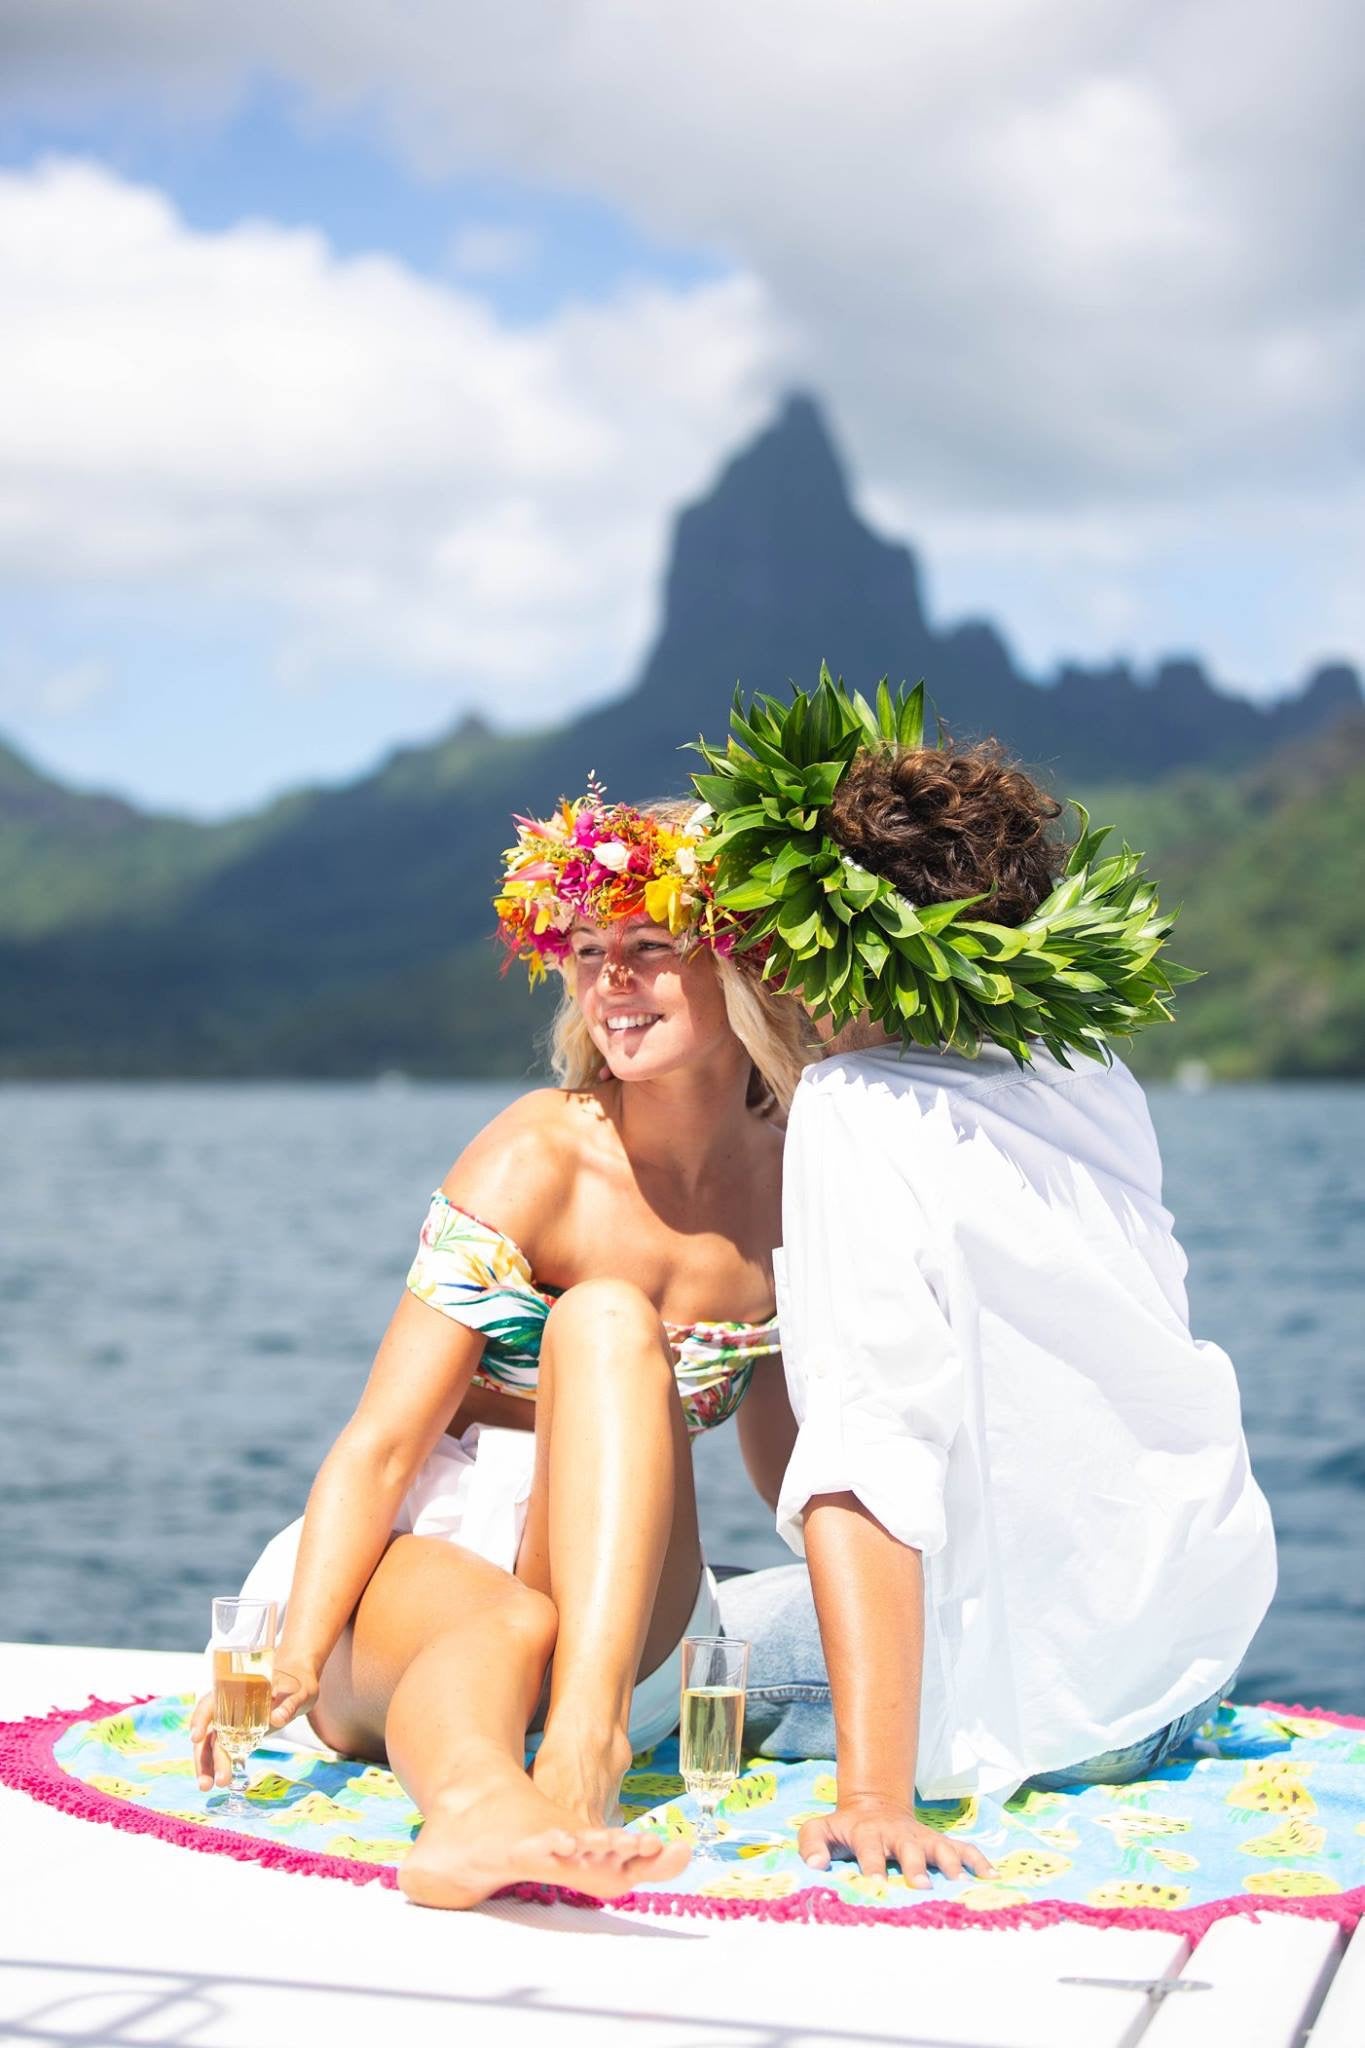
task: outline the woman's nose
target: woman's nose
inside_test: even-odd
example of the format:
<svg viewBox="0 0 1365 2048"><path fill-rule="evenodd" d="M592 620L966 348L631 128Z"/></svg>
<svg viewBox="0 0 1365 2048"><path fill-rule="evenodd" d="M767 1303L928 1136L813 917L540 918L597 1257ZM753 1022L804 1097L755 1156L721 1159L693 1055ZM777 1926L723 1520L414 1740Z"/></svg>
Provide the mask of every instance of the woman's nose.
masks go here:
<svg viewBox="0 0 1365 2048"><path fill-rule="evenodd" d="M630 979L630 965L622 956L617 956L606 961L604 970L606 978L613 986L621 986Z"/></svg>

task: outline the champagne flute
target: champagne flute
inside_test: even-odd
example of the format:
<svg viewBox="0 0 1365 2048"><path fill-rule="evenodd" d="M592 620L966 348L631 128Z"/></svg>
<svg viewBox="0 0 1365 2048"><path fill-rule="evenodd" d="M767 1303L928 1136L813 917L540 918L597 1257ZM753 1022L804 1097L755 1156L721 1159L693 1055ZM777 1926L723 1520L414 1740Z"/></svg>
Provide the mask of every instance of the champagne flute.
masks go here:
<svg viewBox="0 0 1365 2048"><path fill-rule="evenodd" d="M689 1792L696 1798L701 1813L696 1842L698 1855L714 1857L719 1836L715 1811L736 1783L740 1773L749 1642L716 1636L691 1636L682 1641L682 1683L680 1725L680 1770Z"/></svg>
<svg viewBox="0 0 1365 2048"><path fill-rule="evenodd" d="M235 1597L213 1599L211 1648L213 1662L215 1743L231 1763L231 1781L225 1796L208 1804L220 1816L235 1820L251 1817L245 1796L249 1782L246 1761L269 1728L272 1699L273 1660L277 1611L275 1602Z"/></svg>

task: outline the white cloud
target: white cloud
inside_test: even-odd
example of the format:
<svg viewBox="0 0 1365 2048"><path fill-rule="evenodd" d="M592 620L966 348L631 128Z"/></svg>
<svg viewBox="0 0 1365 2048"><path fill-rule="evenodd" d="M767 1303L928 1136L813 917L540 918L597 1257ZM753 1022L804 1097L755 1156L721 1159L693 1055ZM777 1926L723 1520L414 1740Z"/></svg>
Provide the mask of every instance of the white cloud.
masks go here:
<svg viewBox="0 0 1365 2048"><path fill-rule="evenodd" d="M158 0L10 0L8 91L21 106L82 109L104 97L177 108L220 106L266 71L302 86L317 117L369 118L422 171L471 165L593 193L669 242L727 254L744 283L610 311L594 344L574 349L568 320L548 340L563 379L589 379L574 425L613 438L614 411L593 368L620 348L629 377L645 375L633 353L653 317L670 363L652 365L654 415L696 420L668 381L689 376L673 314L727 306L710 324L712 361L781 315L797 375L828 396L868 493L898 505L932 561L943 547L989 605L1005 587L988 579L1009 531L1019 572L1041 552L1061 562L1052 614L1020 629L1040 654L1095 639L1080 592L1098 533L1143 567L1178 532L1190 585L1200 582L1202 553L1260 533L1259 577L1277 520L1302 656L1359 613L1340 593L1359 516L1365 269L1359 259L1364 44L1350 0L1143 0L963 0L954 7L921 0L668 0L505 0L497 10L446 0L376 10L369 0L240 0L232 10L166 10ZM392 280L343 276L319 248L314 266L346 311L338 383L364 384L346 365L348 336L380 299L405 319L415 302ZM510 336L477 354L499 395L477 418L536 417L544 387ZM1297 661L1257 595L1254 632L1222 626L1226 656L1248 681L1279 682ZM1139 638L1164 632L1126 577L1097 611L1116 622L1126 606ZM404 447L423 437L389 394L380 410ZM315 463L343 400L318 401ZM279 461L294 462L310 406L303 399ZM450 318L478 331L478 308L451 303ZM623 540L612 573L642 573ZM684 465L674 461L656 503L676 492ZM293 245L283 267L296 281L307 262ZM1326 541L1317 583L1306 549Z"/></svg>
<svg viewBox="0 0 1365 2048"><path fill-rule="evenodd" d="M80 658L47 670L36 670L11 650L0 667L0 706L8 713L22 709L41 721L61 724L77 719L112 692L115 682L109 664L98 657Z"/></svg>
<svg viewBox="0 0 1365 2048"><path fill-rule="evenodd" d="M473 277L507 276L523 273L533 267L540 253L540 239L532 230L513 225L471 222L463 227L452 237L449 253L450 266L455 273Z"/></svg>
<svg viewBox="0 0 1365 2048"><path fill-rule="evenodd" d="M366 661L480 693L489 681L515 683L522 714L617 684L645 629L668 508L702 484L718 457L764 413L779 352L777 329L758 286L742 278L677 290L635 283L606 304L572 308L534 328L503 328L481 299L375 256L340 261L316 235L250 222L221 235L191 232L162 197L88 163L51 160L34 171L0 174L0 266L8 308L0 335L0 574L35 586L166 581L271 608L279 617L279 673L297 685Z"/></svg>

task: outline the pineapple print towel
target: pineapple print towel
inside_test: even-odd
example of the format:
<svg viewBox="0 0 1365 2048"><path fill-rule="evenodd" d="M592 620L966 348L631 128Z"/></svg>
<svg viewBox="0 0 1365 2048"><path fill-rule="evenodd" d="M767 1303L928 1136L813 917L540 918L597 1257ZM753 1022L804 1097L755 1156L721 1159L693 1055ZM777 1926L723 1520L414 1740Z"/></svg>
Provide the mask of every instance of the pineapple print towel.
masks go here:
<svg viewBox="0 0 1365 2048"><path fill-rule="evenodd" d="M721 1859L697 1859L672 1883L640 1892L626 1902L630 1910L965 1925L1039 1923L1060 1918L1181 1927L1194 1933L1227 1912L1289 1910L1353 1922L1365 1907L1365 1726L1315 1711L1225 1705L1183 1754L1141 1784L1060 1792L1024 1791L1005 1804L973 1800L924 1809L924 1819L979 1844L995 1867L991 1881L933 1879L932 1891L913 1891L898 1876L863 1878L851 1863L813 1872L796 1855L795 1835L804 1817L827 1809L835 1796L831 1764L752 1762L720 1812L728 1848ZM186 1729L191 1700L173 1697L0 1729L0 1778L72 1810L199 1848L321 1874L389 1883L421 1823L393 1776L381 1768L291 1752L257 1753L249 1822L222 1828L192 1778ZM629 1825L692 1839L697 1814L676 1773L676 1745L670 1742L637 1759L622 1792Z"/></svg>

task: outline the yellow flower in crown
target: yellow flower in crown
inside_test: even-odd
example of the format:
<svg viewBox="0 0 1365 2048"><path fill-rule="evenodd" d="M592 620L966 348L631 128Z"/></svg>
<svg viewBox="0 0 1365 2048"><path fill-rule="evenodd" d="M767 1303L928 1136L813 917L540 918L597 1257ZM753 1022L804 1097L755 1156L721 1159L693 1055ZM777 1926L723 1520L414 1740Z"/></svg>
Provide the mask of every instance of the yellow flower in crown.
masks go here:
<svg viewBox="0 0 1365 2048"><path fill-rule="evenodd" d="M525 961L532 986L570 956L570 932L581 919L603 924L641 916L728 955L744 932L746 921L718 908L713 892L714 866L698 856L711 816L704 805L679 826L625 804L608 804L600 787L591 780L585 796L563 801L547 820L516 816L517 840L504 854L504 878L494 905L507 958Z"/></svg>

